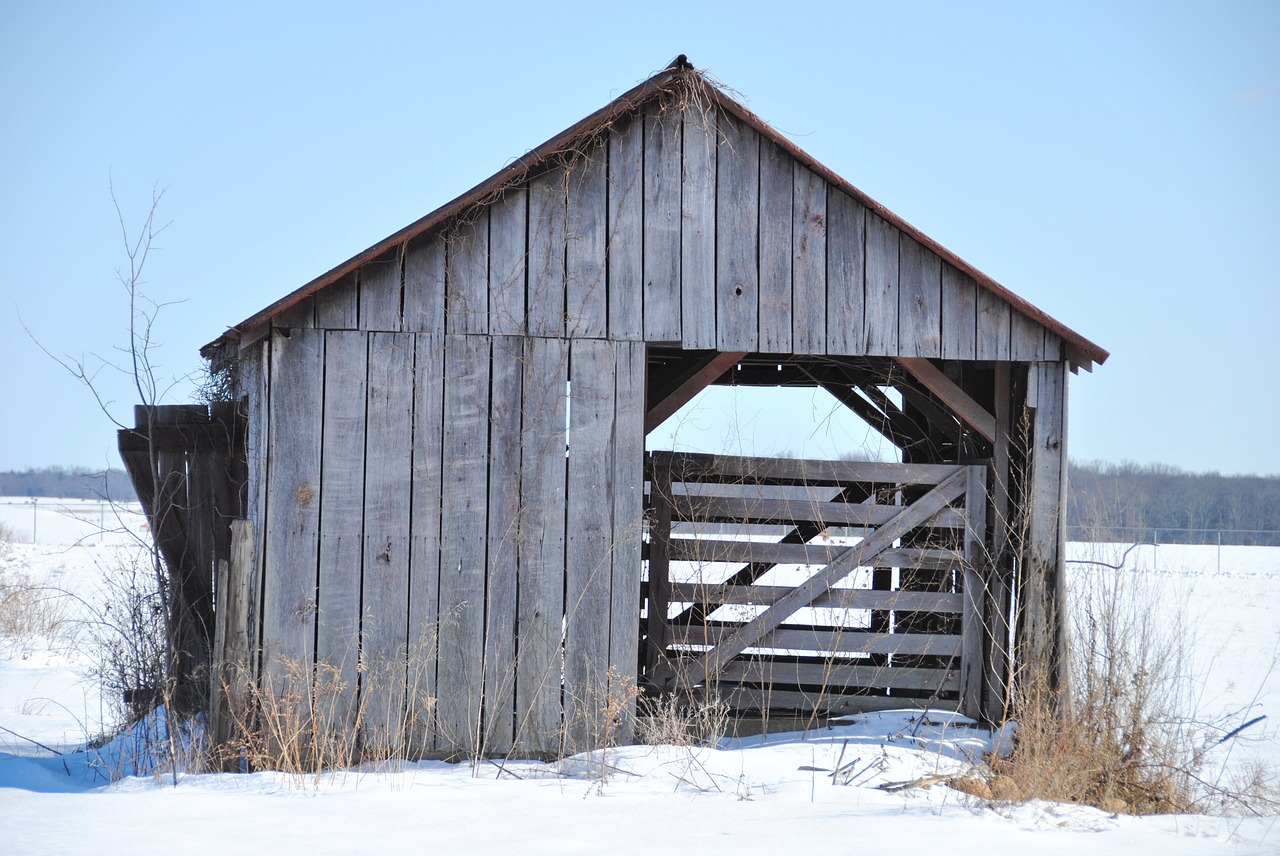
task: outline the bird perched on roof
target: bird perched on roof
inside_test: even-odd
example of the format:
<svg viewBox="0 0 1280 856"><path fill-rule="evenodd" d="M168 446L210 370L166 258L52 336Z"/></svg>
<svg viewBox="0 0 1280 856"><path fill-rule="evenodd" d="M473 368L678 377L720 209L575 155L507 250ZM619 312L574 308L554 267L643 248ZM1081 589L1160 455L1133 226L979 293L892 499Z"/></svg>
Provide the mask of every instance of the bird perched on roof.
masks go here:
<svg viewBox="0 0 1280 856"><path fill-rule="evenodd" d="M693 69L693 65L688 60L686 54L680 54L667 66L667 70L684 69Z"/></svg>

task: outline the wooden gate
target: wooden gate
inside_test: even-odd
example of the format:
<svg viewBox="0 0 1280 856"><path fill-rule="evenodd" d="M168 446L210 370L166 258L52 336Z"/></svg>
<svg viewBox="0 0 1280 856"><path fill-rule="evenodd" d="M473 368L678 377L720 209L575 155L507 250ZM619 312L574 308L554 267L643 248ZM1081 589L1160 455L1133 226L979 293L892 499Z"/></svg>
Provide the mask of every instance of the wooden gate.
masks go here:
<svg viewBox="0 0 1280 856"><path fill-rule="evenodd" d="M716 694L738 712L839 713L896 707L946 707L977 717L982 697L982 581L985 561L986 466L969 466L787 460L654 452L649 459L649 529L641 672L647 690Z"/></svg>

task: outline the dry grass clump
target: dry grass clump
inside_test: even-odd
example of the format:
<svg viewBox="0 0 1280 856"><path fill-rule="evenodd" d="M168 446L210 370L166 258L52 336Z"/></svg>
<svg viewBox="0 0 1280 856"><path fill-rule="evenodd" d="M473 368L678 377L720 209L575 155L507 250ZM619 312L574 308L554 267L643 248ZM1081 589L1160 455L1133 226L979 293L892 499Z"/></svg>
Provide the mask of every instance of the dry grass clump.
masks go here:
<svg viewBox="0 0 1280 856"><path fill-rule="evenodd" d="M642 696L637 703L637 742L653 745L697 746L713 743L721 738L728 732L730 716L728 704L716 696L703 699L695 699L679 693L652 696Z"/></svg>
<svg viewBox="0 0 1280 856"><path fill-rule="evenodd" d="M1198 681L1191 655L1193 644L1192 624L1181 611L1183 600L1161 589L1150 575L1109 568L1077 572L1073 574L1069 687L1065 696L1051 691L1044 675L1019 675L1011 718L1017 723L1013 746L989 760L983 797L998 800L1044 799L1093 805L1107 811L1140 814L1203 811L1207 798L1221 796L1202 774L1208 752L1220 735L1198 712ZM983 786L965 789L977 794Z"/></svg>
<svg viewBox="0 0 1280 856"><path fill-rule="evenodd" d="M37 583L27 575L10 569L0 568L0 636L19 644L23 644L36 639L55 640L63 631L66 625L68 609L68 597L62 592Z"/></svg>
<svg viewBox="0 0 1280 856"><path fill-rule="evenodd" d="M234 700L225 712L230 724L230 737L214 749L214 763L224 769L274 770L297 776L319 777L322 773L364 764L381 764L397 758L418 758L426 748L421 744L438 700L420 691L413 675L426 673L414 657L386 669L360 668L358 693L342 666L321 662L313 665L286 658L259 681L249 680L246 669L229 666L223 668L223 696ZM372 699L392 702L376 708Z"/></svg>

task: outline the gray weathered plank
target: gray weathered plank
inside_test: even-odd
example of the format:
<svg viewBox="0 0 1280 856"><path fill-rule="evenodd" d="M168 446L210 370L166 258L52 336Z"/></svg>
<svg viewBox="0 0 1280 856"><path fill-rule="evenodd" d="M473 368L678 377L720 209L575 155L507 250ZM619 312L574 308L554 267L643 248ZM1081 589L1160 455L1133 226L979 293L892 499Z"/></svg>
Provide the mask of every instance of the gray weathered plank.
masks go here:
<svg viewBox="0 0 1280 856"><path fill-rule="evenodd" d="M368 336L362 331L326 331L323 430L324 444L321 459L320 529L317 652L318 680L328 688L323 698L317 698L317 712L329 726L343 730L353 722L358 675L365 449L366 388Z"/></svg>
<svg viewBox="0 0 1280 856"><path fill-rule="evenodd" d="M527 330L531 336L564 336L565 314L566 186L567 177L563 169L556 169L532 179L529 186Z"/></svg>
<svg viewBox="0 0 1280 856"><path fill-rule="evenodd" d="M864 337L865 208L858 202L842 192L829 190L827 202L828 215L827 228L827 353L855 355L863 353Z"/></svg>
<svg viewBox="0 0 1280 856"><path fill-rule="evenodd" d="M832 688L857 687L955 691L958 684L957 676L953 671L945 669L911 668L895 668L857 665L853 666L828 663L743 662L730 664L721 675L721 681L738 681L758 683L801 685L821 685Z"/></svg>
<svg viewBox="0 0 1280 856"><path fill-rule="evenodd" d="M495 334L519 334L525 331L526 292L527 223L528 209L527 190L525 185L518 185L505 190L502 197L492 204L490 211L489 270L489 331Z"/></svg>
<svg viewBox="0 0 1280 856"><path fill-rule="evenodd" d="M692 106L684 111L683 140L681 243L681 276L682 342L685 349L713 349L716 345L716 222L717 114Z"/></svg>
<svg viewBox="0 0 1280 856"><path fill-rule="evenodd" d="M815 599L810 605L814 607L864 610L868 609L960 613L964 610L963 596L954 592L884 591L856 588L832 588ZM791 587L757 585L741 586L677 583L670 586L670 600L677 602L695 602L727 604L771 605L791 592ZM672 539L672 546L679 545L683 539ZM876 565L886 564L882 558L877 558ZM673 550L672 559L680 555Z"/></svg>
<svg viewBox="0 0 1280 856"><path fill-rule="evenodd" d="M640 342L615 343L615 403L612 487L612 572L610 618L609 661L615 677L623 686L610 688L617 698L626 698L625 689L635 686L638 655L642 535L644 511L643 488L645 365L645 346ZM629 700L621 732L612 736L619 742L629 742L634 702Z"/></svg>
<svg viewBox="0 0 1280 856"><path fill-rule="evenodd" d="M928 698L914 698L902 696L843 695L836 693L806 693L746 688L735 688L731 691L723 693L724 699L732 708L739 709L802 710L806 711L819 710L828 715L840 715L863 712L905 709L927 709L933 711L957 710L957 703L951 700Z"/></svg>
<svg viewBox="0 0 1280 856"><path fill-rule="evenodd" d="M602 338L606 334L608 300L606 286L607 168L604 148L594 148L575 159L568 168L566 231L566 333L571 336Z"/></svg>
<svg viewBox="0 0 1280 856"><path fill-rule="evenodd" d="M724 351L750 352L758 349L759 317L759 269L758 260L760 135L736 119L723 114L719 120L720 138L717 157L716 215L716 307L717 349Z"/></svg>
<svg viewBox="0 0 1280 856"><path fill-rule="evenodd" d="M490 434L488 485L488 548L485 614L484 669L484 752L507 754L513 745L517 611L517 558L520 500L523 342L515 337L495 337L493 341L489 430Z"/></svg>
<svg viewBox="0 0 1280 856"><path fill-rule="evenodd" d="M409 659L408 686L410 711L423 711L410 725L410 745L413 755L437 748L434 738L434 716L431 706L437 696L436 667L439 636L439 597L443 414L443 398L445 357L443 336L417 334L415 338L413 413L414 420L410 533L410 567L408 625Z"/></svg>
<svg viewBox="0 0 1280 856"><path fill-rule="evenodd" d="M565 665L566 742L572 752L597 744L606 726L598 717L606 697L609 642L612 530L612 507L606 500L612 492L615 406L614 356L612 343L581 339L572 341L570 357L569 448L566 516Z"/></svg>
<svg viewBox="0 0 1280 856"><path fill-rule="evenodd" d="M944 263L942 274L942 331L941 354L944 359L972 360L977 358L977 289L973 278Z"/></svg>
<svg viewBox="0 0 1280 856"><path fill-rule="evenodd" d="M857 503L819 502L806 499L677 495L671 498L678 520L705 522L762 522L785 523L815 522L828 526L876 526L892 521L901 510L901 506ZM964 524L963 515L948 509L941 512L929 525L938 528L961 528Z"/></svg>
<svg viewBox="0 0 1280 856"><path fill-rule="evenodd" d="M793 350L799 353L814 354L825 353L827 344L827 186L825 181L797 162L794 167L793 243L792 262L793 271L792 330Z"/></svg>
<svg viewBox="0 0 1280 856"><path fill-rule="evenodd" d="M962 573L964 608L961 620L962 647L960 677L960 692L964 714L976 719L982 715L984 661L983 657L985 626L983 619L986 596L983 580L986 575L986 512L987 508L986 469L981 467L970 467L965 499L965 511L968 518L964 539L965 564Z"/></svg>
<svg viewBox="0 0 1280 856"><path fill-rule="evenodd" d="M608 316L610 337L615 340L640 340L643 334L643 255L640 237L643 227L643 190L644 122L639 119L614 127L609 141L608 196Z"/></svg>
<svg viewBox="0 0 1280 856"><path fill-rule="evenodd" d="M939 357L941 353L941 261L938 256L904 234L900 244L898 355L912 357Z"/></svg>
<svg viewBox="0 0 1280 856"><path fill-rule="evenodd" d="M345 275L316 295L316 327L328 330L350 330L358 328L358 302L357 273L353 271Z"/></svg>
<svg viewBox="0 0 1280 856"><path fill-rule="evenodd" d="M1010 359L1014 361L1035 361L1043 359L1044 349L1044 328L1039 324L1014 310L1011 314L1010 339Z"/></svg>
<svg viewBox="0 0 1280 856"><path fill-rule="evenodd" d="M290 333L273 332L269 394L270 444L268 455L262 643L262 672L265 692L279 696L292 691L302 691L304 698L310 699L307 689L314 660L321 454L321 416L324 331L294 328Z"/></svg>
<svg viewBox="0 0 1280 856"><path fill-rule="evenodd" d="M810 652L950 656L959 656L961 652L961 637L955 635L899 633L875 633L852 629L796 629L785 628L769 631L749 647ZM673 625L670 629L672 644L680 644L713 646L712 651L731 644L733 639L744 628L737 625L713 626L687 625ZM699 666L693 666L687 676L695 683L715 678L719 671L704 672Z"/></svg>
<svg viewBox="0 0 1280 856"><path fill-rule="evenodd" d="M315 299L309 296L301 300L293 306L281 312L271 319L271 328L276 329L310 329L315 327Z"/></svg>
<svg viewBox="0 0 1280 856"><path fill-rule="evenodd" d="M646 341L678 342L681 338L681 314L680 277L682 122L678 112L645 115L643 238L643 305L644 337Z"/></svg>
<svg viewBox="0 0 1280 856"><path fill-rule="evenodd" d="M443 749L469 754L479 751L483 681L484 606L487 544L487 466L489 403L490 339L484 336L446 336L442 465L441 563L439 583L439 625L437 737Z"/></svg>
<svg viewBox="0 0 1280 856"><path fill-rule="evenodd" d="M362 736L366 746L398 746L406 734L405 709L409 574L410 482L405 477L411 473L413 381L413 338L411 334L377 332L370 334L366 422L368 434L365 457L363 570L362 581L362 661L361 692L364 717Z"/></svg>
<svg viewBox="0 0 1280 856"><path fill-rule="evenodd" d="M362 266L359 271L359 328L368 331L399 331L402 326L401 312L402 302L402 245L377 259Z"/></svg>
<svg viewBox="0 0 1280 856"><path fill-rule="evenodd" d="M272 344L269 336L242 351L240 373L241 394L247 395L248 403L246 434L247 471L246 496L246 516L256 533L264 533L266 524L267 462L269 427L269 364ZM246 632L250 647L250 673L260 675L261 633L260 622L265 538L258 534L253 543L255 573L248 579L249 593L248 622Z"/></svg>
<svg viewBox="0 0 1280 856"><path fill-rule="evenodd" d="M844 484L850 482L866 482L889 485L924 484L937 484L954 474L958 467L947 464L904 464L870 461L835 461L780 458L762 458L694 453L658 451L651 454L652 469L667 467L672 468L674 480L721 481L753 483Z"/></svg>
<svg viewBox="0 0 1280 856"><path fill-rule="evenodd" d="M977 288L977 360L1007 361L1010 357L1010 306L1006 301L984 288Z"/></svg>
<svg viewBox="0 0 1280 856"><path fill-rule="evenodd" d="M469 212L448 236L448 256L446 288L446 329L451 333L485 333L488 329L488 285L489 211L487 207Z"/></svg>
<svg viewBox="0 0 1280 856"><path fill-rule="evenodd" d="M1066 477L1065 438L1067 364L1039 362L1029 367L1028 404L1034 405L1031 458L1027 471L1030 511L1027 525L1021 596L1024 617L1019 658L1031 675L1047 678L1051 690L1066 691L1066 651L1062 644L1065 627L1063 620L1064 604L1060 599L1064 595L1062 508Z"/></svg>
<svg viewBox="0 0 1280 856"><path fill-rule="evenodd" d="M403 323L406 331L442 335L445 330L445 294L447 249L445 239L433 234L409 242L405 258Z"/></svg>
<svg viewBox="0 0 1280 856"><path fill-rule="evenodd" d="M539 755L553 755L560 751L562 657L565 571L565 518L567 386L569 379L569 354L567 341L552 339L527 339L524 363L523 427L521 435L521 500L517 548L518 564L518 623L520 638L517 666L516 703L516 746L519 751Z"/></svg>
<svg viewBox="0 0 1280 856"><path fill-rule="evenodd" d="M790 353L792 349L792 277L793 159L772 141L765 140L761 142L760 163L760 206L759 235L760 275L759 350L768 353Z"/></svg>
<svg viewBox="0 0 1280 856"><path fill-rule="evenodd" d="M869 355L898 355L898 312L900 231L875 214L869 212L866 216L866 257L864 329L865 333L865 353Z"/></svg>

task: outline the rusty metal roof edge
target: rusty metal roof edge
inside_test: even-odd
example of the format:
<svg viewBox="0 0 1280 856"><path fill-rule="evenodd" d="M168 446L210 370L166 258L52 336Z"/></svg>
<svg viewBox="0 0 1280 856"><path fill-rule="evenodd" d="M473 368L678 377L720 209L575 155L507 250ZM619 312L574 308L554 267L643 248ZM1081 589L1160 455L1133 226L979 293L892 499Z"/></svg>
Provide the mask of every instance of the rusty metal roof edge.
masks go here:
<svg viewBox="0 0 1280 856"><path fill-rule="evenodd" d="M1110 353L988 276L831 170L728 94L701 72L677 67L664 69L514 161L494 175L440 207L262 309L200 349L202 356L208 357L224 342L237 339L241 331L251 330L398 245L438 227L476 203L531 174L555 156L567 152L578 139L590 135L663 93L668 85L680 75L691 77L702 84L722 109L740 119L824 179L858 201L992 293L1009 303L1015 310L1061 337L1067 346L1063 352L1072 363L1092 370L1086 363L1104 364Z"/></svg>

